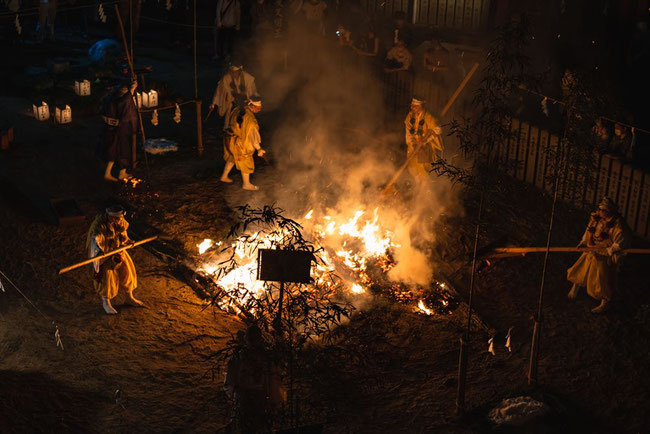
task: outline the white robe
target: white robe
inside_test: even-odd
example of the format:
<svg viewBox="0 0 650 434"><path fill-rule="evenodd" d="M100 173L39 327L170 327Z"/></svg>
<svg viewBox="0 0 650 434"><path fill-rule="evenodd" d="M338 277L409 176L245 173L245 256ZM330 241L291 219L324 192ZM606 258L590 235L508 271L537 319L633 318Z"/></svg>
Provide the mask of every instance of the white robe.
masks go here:
<svg viewBox="0 0 650 434"><path fill-rule="evenodd" d="M230 113L233 108L233 104L235 100L232 87L233 81L236 88L238 89L241 84L242 79L245 86L246 98L259 95L256 86L254 77L250 74L242 70L239 80L235 81L230 73L228 73L219 81L212 100L212 104L218 106L219 110L219 116L225 117L224 124L224 129L229 128L229 116L225 116Z"/></svg>

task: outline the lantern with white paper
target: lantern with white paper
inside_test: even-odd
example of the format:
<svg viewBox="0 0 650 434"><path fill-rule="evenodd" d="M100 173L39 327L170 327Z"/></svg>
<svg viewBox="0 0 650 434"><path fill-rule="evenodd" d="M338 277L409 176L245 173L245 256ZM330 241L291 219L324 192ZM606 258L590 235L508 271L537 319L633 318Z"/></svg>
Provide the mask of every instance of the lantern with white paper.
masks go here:
<svg viewBox="0 0 650 434"><path fill-rule="evenodd" d="M34 118L38 120L39 121L44 121L48 119L49 119L50 115L48 103L42 102L40 106L33 105L33 112Z"/></svg>
<svg viewBox="0 0 650 434"><path fill-rule="evenodd" d="M75 81L74 88L76 94L80 96L89 96L91 93L91 84L89 80L84 80L80 82L79 81Z"/></svg>
<svg viewBox="0 0 650 434"><path fill-rule="evenodd" d="M70 123L71 121L71 109L69 105L66 105L63 109L59 109L59 107L56 107L55 112L55 119L57 123L62 124Z"/></svg>
<svg viewBox="0 0 650 434"><path fill-rule="evenodd" d="M156 107L158 104L158 95L157 91L153 90L151 90L147 93L142 92L142 105L145 107Z"/></svg>

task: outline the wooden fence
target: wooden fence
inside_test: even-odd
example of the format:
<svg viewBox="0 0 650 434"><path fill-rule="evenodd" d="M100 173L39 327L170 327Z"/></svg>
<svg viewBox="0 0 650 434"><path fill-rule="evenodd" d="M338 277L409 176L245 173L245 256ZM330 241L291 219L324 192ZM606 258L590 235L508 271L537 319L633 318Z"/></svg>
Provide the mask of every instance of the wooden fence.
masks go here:
<svg viewBox="0 0 650 434"><path fill-rule="evenodd" d="M607 155L594 155L595 172L587 174L584 168L572 167L564 156L560 155L560 173L559 196L562 201L580 209L592 210L604 196L608 196L617 203L620 211L633 231L642 238L650 239L650 174ZM553 193L552 171L555 166L554 157L559 150L560 139L557 134L518 119L513 119L510 125L511 133L508 140L498 147L495 158L508 167L509 175L532 185L549 194ZM397 116L406 116L412 96L419 95L427 100L429 110L435 115L446 103L454 86L437 84L426 75L419 77L408 72L388 73L383 75L384 97L387 108ZM461 121L469 112L468 104L472 93L471 89L467 89L441 122L445 124L454 119ZM456 149L458 144L456 137L445 137L445 146L449 149Z"/></svg>
<svg viewBox="0 0 650 434"><path fill-rule="evenodd" d="M479 30L486 28L489 21L491 0L370 0L362 0L362 4L367 12L372 15L392 16L395 11L403 11L408 14L409 20L418 25L433 26L446 29Z"/></svg>
<svg viewBox="0 0 650 434"><path fill-rule="evenodd" d="M619 210L632 230L642 238L650 238L650 174L620 160L607 155L594 155L596 169L592 173L588 173L582 168L569 165L563 155L556 160L552 157L557 154L560 141L559 136L523 121L512 119L510 138L498 147L496 158L505 163L517 163L507 165L510 175L549 193L553 192L552 172L555 162L559 160L560 180L558 192L559 198L564 202L586 210L593 210L596 205L604 196L608 196L618 204Z"/></svg>

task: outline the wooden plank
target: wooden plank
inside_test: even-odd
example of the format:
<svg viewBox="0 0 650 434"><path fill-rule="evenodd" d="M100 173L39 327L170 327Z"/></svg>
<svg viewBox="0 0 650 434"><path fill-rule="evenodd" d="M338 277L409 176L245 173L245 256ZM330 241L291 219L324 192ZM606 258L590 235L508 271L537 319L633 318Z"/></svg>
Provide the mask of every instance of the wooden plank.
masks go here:
<svg viewBox="0 0 650 434"><path fill-rule="evenodd" d="M633 169L631 179L631 185L628 208L626 216L626 220L631 229L636 232L638 220L639 207L641 200L641 192L644 173L638 169Z"/></svg>
<svg viewBox="0 0 650 434"><path fill-rule="evenodd" d="M520 123L518 119L512 119L511 126L512 127L511 132L509 139L508 146L508 153L507 170L508 174L514 176L516 172L516 165L519 140L519 135Z"/></svg>
<svg viewBox="0 0 650 434"><path fill-rule="evenodd" d="M447 11L447 0L439 0L438 3L438 12L436 24L439 28L443 28L446 27L445 24L446 15Z"/></svg>
<svg viewBox="0 0 650 434"><path fill-rule="evenodd" d="M427 25L432 26L436 25L437 21L438 7L438 0L428 0L428 12Z"/></svg>
<svg viewBox="0 0 650 434"><path fill-rule="evenodd" d="M527 155L527 159L525 175L525 181L534 185L536 172L535 171L539 153L539 129L536 127L531 127L530 132L529 143Z"/></svg>
<svg viewBox="0 0 650 434"><path fill-rule="evenodd" d="M472 25L472 29L476 30L480 29L481 25L481 11L482 5L484 2L484 0L474 0L473 4Z"/></svg>
<svg viewBox="0 0 650 434"><path fill-rule="evenodd" d="M454 27L459 29L462 28L463 24L464 10L464 5L466 0L456 0L456 4L454 18Z"/></svg>
<svg viewBox="0 0 650 434"><path fill-rule="evenodd" d="M632 167L628 164L624 164L621 171L621 174L619 190L617 202L619 211L623 216L627 215L627 209L629 198L629 194L631 183Z"/></svg>
<svg viewBox="0 0 650 434"><path fill-rule="evenodd" d="M517 164L516 177L523 182L526 168L526 159L527 153L530 127L527 122L522 122L520 129L520 136L517 157Z"/></svg>
<svg viewBox="0 0 650 434"><path fill-rule="evenodd" d="M463 18L463 23L462 28L466 30L471 30L472 28L472 24L473 6L474 0L465 0Z"/></svg>
<svg viewBox="0 0 650 434"><path fill-rule="evenodd" d="M621 160L617 159L613 160L610 171L610 177L609 186L607 192L607 196L615 202L617 202L620 183L620 178L622 167Z"/></svg>
<svg viewBox="0 0 650 434"><path fill-rule="evenodd" d="M456 2L459 0L447 0L447 7L444 25L445 28L453 28L454 20L454 14Z"/></svg>
<svg viewBox="0 0 650 434"><path fill-rule="evenodd" d="M488 27L489 19L490 5L491 1L489 0L483 0L481 15L481 19L480 28L484 29Z"/></svg>
<svg viewBox="0 0 650 434"><path fill-rule="evenodd" d="M607 194L609 183L609 176L612 158L607 155L603 155L600 162L598 181L596 196L596 202L599 202Z"/></svg>
<svg viewBox="0 0 650 434"><path fill-rule="evenodd" d="M638 219L636 233L642 237L648 238L648 220L650 213L650 175L644 173L643 187L642 189L640 206Z"/></svg>
<svg viewBox="0 0 650 434"><path fill-rule="evenodd" d="M535 176L535 186L541 189L545 188L544 187L544 179L545 175L546 167L548 163L549 143L549 132L545 130L541 130L538 145L538 162L536 167Z"/></svg>
<svg viewBox="0 0 650 434"><path fill-rule="evenodd" d="M553 134L549 138L549 153L547 158L547 162L546 169L544 176L544 188L549 194L553 194L555 179L556 162L559 159L558 154L560 152L559 145L559 137Z"/></svg>

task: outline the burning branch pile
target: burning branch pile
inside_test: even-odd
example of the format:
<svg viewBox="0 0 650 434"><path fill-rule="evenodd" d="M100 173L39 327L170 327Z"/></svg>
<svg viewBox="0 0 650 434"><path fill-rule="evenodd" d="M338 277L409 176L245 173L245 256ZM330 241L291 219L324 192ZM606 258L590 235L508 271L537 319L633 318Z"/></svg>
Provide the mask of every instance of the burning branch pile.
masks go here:
<svg viewBox="0 0 650 434"><path fill-rule="evenodd" d="M197 272L211 280L214 304L224 311L236 314L252 321L270 326L279 320L274 316L279 304L279 284L256 280L259 249L281 249L305 251L314 255L315 263L312 272L313 283L308 285L286 285L287 299L283 301L286 310L281 321L289 323L299 320L300 326L295 331L305 337L322 335L332 326L351 313L354 308L374 294L382 294L395 301L408 304L414 311L427 315L450 313L457 303L445 289L445 283L434 282L429 285L409 285L391 280L388 273L396 264L394 253L402 247L394 241L394 234L381 226L379 210L369 213L359 209L349 218L327 214L318 217L313 209L305 215L301 224L282 215L282 210L269 206L259 210L245 206L238 208L242 220L231 229L229 236L235 241L224 248L208 239L197 245L201 257ZM307 241L302 234L303 230L309 233L314 242Z"/></svg>

